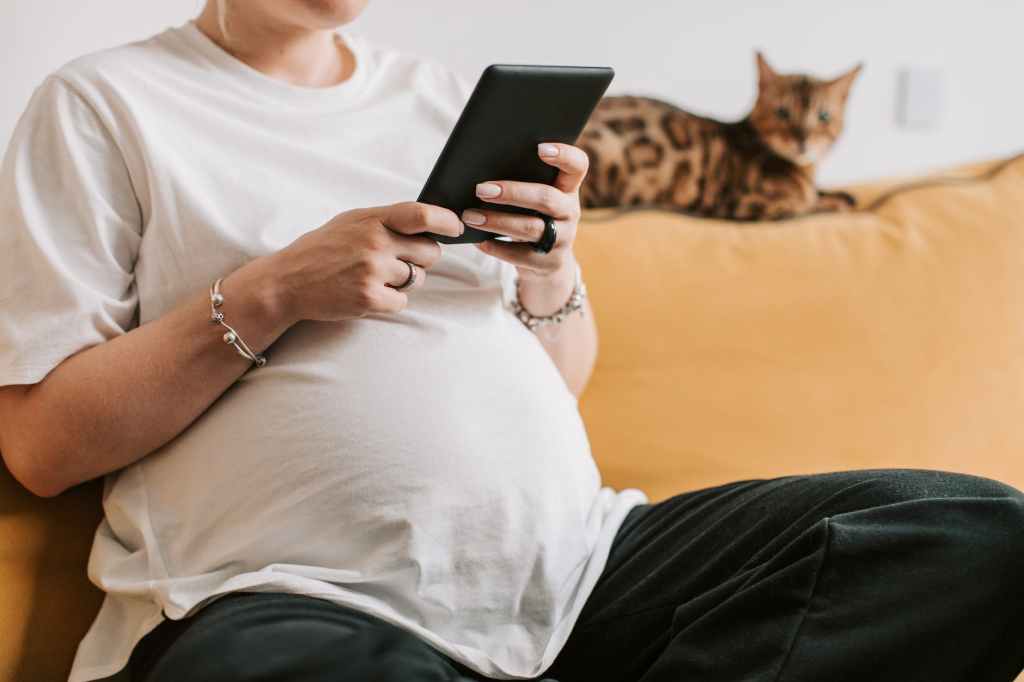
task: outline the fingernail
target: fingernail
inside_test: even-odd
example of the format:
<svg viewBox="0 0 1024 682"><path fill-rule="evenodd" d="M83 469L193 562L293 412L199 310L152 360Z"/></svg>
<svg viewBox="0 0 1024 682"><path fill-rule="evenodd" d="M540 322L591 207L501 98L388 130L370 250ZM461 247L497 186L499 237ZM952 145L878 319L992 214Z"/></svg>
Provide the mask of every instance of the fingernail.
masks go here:
<svg viewBox="0 0 1024 682"><path fill-rule="evenodd" d="M476 185L476 192L478 196L490 198L491 197L497 197L501 192L501 188L498 184L484 182L486 183L480 183Z"/></svg>
<svg viewBox="0 0 1024 682"><path fill-rule="evenodd" d="M540 156L547 157L552 157L557 156L559 152L558 147L552 144L546 143L540 143L538 146L538 152Z"/></svg>
<svg viewBox="0 0 1024 682"><path fill-rule="evenodd" d="M465 210L462 215L463 222L472 225L481 225L485 223L486 217L483 213L473 210Z"/></svg>

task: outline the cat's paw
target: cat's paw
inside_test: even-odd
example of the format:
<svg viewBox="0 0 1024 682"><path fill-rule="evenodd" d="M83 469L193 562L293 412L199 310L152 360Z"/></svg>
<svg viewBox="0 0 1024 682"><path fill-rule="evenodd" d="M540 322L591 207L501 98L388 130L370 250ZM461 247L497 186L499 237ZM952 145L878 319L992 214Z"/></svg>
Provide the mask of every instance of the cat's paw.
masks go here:
<svg viewBox="0 0 1024 682"><path fill-rule="evenodd" d="M835 212L845 212L854 210L856 207L856 199L849 193L842 191L819 191L818 200L816 211Z"/></svg>

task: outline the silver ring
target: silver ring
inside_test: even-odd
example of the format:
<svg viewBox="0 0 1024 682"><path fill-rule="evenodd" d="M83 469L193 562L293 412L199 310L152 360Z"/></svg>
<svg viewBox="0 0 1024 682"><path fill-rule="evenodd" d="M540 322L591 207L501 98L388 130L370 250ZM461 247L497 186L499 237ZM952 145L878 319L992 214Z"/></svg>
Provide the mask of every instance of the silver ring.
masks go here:
<svg viewBox="0 0 1024 682"><path fill-rule="evenodd" d="M406 263L409 268L409 275L406 281L402 284L396 287L394 287L396 291L402 291L416 284L416 270L414 265L412 262L401 259L398 259L405 263Z"/></svg>

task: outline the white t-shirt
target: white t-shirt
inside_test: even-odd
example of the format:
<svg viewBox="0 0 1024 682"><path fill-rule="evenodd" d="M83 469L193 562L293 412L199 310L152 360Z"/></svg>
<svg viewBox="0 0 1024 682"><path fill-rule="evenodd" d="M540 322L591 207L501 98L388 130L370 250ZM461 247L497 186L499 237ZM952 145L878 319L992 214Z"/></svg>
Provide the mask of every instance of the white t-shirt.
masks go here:
<svg viewBox="0 0 1024 682"><path fill-rule="evenodd" d="M603 487L574 398L538 338L516 319L508 307L514 268L468 245L450 245L402 312L334 323L300 321L268 349L268 366L247 373L172 442L105 479L104 520L97 530L88 568L90 578L108 595L77 653L70 682L103 678L123 668L135 643L166 617L180 620L231 590L278 591L312 595L373 614L407 630L486 676L507 679L538 677L558 654L606 562L611 541L629 509L648 500L640 490ZM280 249L343 210L415 199L471 90L472 82L438 64L339 30L357 58L354 75L338 86L319 89L294 86L262 74L224 52L189 22L152 37L76 59L49 76L36 91L11 140L0 175L0 385L37 382L69 355L159 317L254 257Z"/></svg>

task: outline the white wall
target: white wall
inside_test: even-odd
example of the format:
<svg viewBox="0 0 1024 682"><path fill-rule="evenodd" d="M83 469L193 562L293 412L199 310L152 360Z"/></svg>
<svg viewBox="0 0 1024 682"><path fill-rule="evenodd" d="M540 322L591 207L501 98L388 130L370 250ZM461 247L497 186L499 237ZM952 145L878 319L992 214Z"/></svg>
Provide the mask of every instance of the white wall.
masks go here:
<svg viewBox="0 0 1024 682"><path fill-rule="evenodd" d="M375 39L443 61L474 76L490 62L608 64L618 72L609 92L647 94L673 100L688 108L724 118L740 117L752 101L754 84L753 48L762 47L779 70L808 70L832 76L861 59L868 65L852 95L846 134L822 170L823 181L832 183L906 173L1024 149L1024 47L1019 35L1024 22L1024 1L986 0L951 2L947 0L785 0L771 5L733 0L632 0L628 2L605 0L374 0L353 27ZM202 0L0 0L0 77L4 93L0 105L0 141L6 141L33 88L50 71L78 54L148 35L197 14ZM897 71L907 65L941 68L946 103L936 128L906 131L895 124Z"/></svg>

